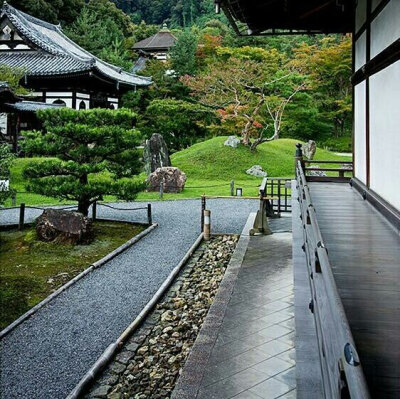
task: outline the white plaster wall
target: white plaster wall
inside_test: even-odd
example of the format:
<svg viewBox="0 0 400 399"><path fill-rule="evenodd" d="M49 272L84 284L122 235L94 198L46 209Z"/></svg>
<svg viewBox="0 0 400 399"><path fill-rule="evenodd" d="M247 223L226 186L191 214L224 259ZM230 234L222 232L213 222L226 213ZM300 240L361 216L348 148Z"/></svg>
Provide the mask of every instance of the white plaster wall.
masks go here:
<svg viewBox="0 0 400 399"><path fill-rule="evenodd" d="M355 71L356 71L364 65L365 65L366 61L366 33L364 32L355 43Z"/></svg>
<svg viewBox="0 0 400 399"><path fill-rule="evenodd" d="M396 40L400 38L400 0L391 0L380 13L371 25L371 58L372 58L381 52Z"/></svg>
<svg viewBox="0 0 400 399"><path fill-rule="evenodd" d="M60 100L64 101L66 103L66 107L71 108L73 108L72 103L72 98L46 98L46 103L51 104L52 104L59 99Z"/></svg>
<svg viewBox="0 0 400 399"><path fill-rule="evenodd" d="M354 107L354 159L355 177L366 184L366 111L366 107L365 103L366 99L366 83L363 82L354 87L355 102Z"/></svg>
<svg viewBox="0 0 400 399"><path fill-rule="evenodd" d="M366 10L367 0L358 0L358 3L356 8L355 17L356 21L355 22L355 31L357 32L366 21Z"/></svg>
<svg viewBox="0 0 400 399"><path fill-rule="evenodd" d="M400 211L400 60L382 71L374 75L370 79L370 188Z"/></svg>
<svg viewBox="0 0 400 399"><path fill-rule="evenodd" d="M89 100L77 98L76 101L76 109L79 110L80 108L80 104L82 100L84 102L86 107L85 109L89 109L90 107L90 102Z"/></svg>
<svg viewBox="0 0 400 399"><path fill-rule="evenodd" d="M2 133L5 134L7 133L7 123L8 119L7 117L7 113L0 113L0 128Z"/></svg>

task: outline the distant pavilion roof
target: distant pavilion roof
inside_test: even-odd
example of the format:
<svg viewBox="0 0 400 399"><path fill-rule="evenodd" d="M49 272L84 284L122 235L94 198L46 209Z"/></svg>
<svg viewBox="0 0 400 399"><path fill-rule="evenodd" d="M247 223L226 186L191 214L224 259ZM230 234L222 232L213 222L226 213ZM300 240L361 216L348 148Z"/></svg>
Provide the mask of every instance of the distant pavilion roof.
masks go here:
<svg viewBox="0 0 400 399"><path fill-rule="evenodd" d="M144 77L125 72L120 68L101 60L79 46L65 35L62 31L60 25L54 25L38 19L16 9L5 2L1 10L1 20L6 16L22 36L38 51L6 51L0 53L0 65L7 65L11 67L18 67L26 69L28 76L38 76L61 75L86 72L92 72L104 78L129 86L147 86L151 84L151 78Z"/></svg>
<svg viewBox="0 0 400 399"><path fill-rule="evenodd" d="M35 112L39 110L48 109L61 108L66 106L62 104L50 104L42 102L28 101L20 101L22 102L10 103L6 103L5 105L10 109L22 112Z"/></svg>
<svg viewBox="0 0 400 399"><path fill-rule="evenodd" d="M134 44L133 48L136 50L149 51L167 51L176 43L177 39L170 31L165 24L164 24L162 29L159 32L152 36L138 42Z"/></svg>
<svg viewBox="0 0 400 399"><path fill-rule="evenodd" d="M259 34L287 34L310 33L348 33L353 31L355 0L248 0L216 0L217 5L222 8L225 13L238 34L258 35ZM242 23L247 25L247 32L244 32L241 28Z"/></svg>

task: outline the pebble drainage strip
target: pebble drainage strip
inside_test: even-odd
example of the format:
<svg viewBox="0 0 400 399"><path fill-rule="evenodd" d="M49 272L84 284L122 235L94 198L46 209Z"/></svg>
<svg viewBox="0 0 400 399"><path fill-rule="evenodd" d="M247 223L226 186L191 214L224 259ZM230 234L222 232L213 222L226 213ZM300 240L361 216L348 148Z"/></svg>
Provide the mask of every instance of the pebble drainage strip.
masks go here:
<svg viewBox="0 0 400 399"><path fill-rule="evenodd" d="M145 320L141 326L126 343L116 357L102 372L84 398L131 399L167 399L171 395L177 380L214 298L237 243L239 236L224 235L212 237L211 241L202 243L190 259L161 301Z"/></svg>

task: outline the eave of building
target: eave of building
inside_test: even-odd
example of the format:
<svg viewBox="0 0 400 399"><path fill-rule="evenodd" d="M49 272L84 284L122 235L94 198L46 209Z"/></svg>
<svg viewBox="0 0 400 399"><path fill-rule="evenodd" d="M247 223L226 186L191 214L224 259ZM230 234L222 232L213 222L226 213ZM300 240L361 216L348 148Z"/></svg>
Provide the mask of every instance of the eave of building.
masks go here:
<svg viewBox="0 0 400 399"><path fill-rule="evenodd" d="M124 85L133 87L140 86L148 86L152 83L151 78L142 77L125 72L120 68L99 59L79 46L67 37L62 31L60 26L50 24L22 12L4 3L1 13L1 21L3 21L6 17L13 27L24 40L28 44L32 47L32 52L11 51L8 53L3 50L0 54L0 64L25 68L27 75L35 76L62 75L73 73L90 71L100 74L106 79L114 81L116 85ZM44 61L44 65L40 68L34 63ZM51 63L50 67L46 69L47 63Z"/></svg>
<svg viewBox="0 0 400 399"><path fill-rule="evenodd" d="M217 6L222 8L236 31L236 33L241 35L302 34L307 33L311 34L324 33L345 33L352 32L354 20L354 0L342 0L339 2L336 0L307 0L303 1L293 0L217 0Z"/></svg>

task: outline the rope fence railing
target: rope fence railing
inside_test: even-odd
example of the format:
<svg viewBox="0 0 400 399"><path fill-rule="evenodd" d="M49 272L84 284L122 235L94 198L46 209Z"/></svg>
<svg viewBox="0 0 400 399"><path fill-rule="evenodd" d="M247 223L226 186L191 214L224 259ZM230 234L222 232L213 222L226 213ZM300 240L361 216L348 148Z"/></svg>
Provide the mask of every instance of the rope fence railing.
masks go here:
<svg viewBox="0 0 400 399"><path fill-rule="evenodd" d="M133 208L116 207L108 204L100 203L96 201L91 205L92 215L92 219L93 221L97 220L97 207L102 206L116 211L120 211L129 212L136 211L145 210L147 214L147 221L150 226L152 223L152 207L150 203L145 206ZM23 230L26 223L25 218L26 210L29 209L45 211L46 209L53 208L60 210L65 210L78 209L78 205L71 205L63 207L55 206L43 207L27 205L25 203L21 203L19 207L14 209L19 209L18 229ZM8 208L3 208L4 211Z"/></svg>

